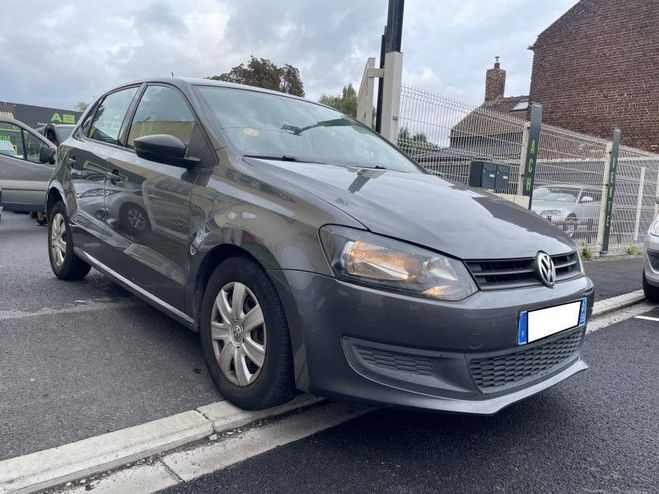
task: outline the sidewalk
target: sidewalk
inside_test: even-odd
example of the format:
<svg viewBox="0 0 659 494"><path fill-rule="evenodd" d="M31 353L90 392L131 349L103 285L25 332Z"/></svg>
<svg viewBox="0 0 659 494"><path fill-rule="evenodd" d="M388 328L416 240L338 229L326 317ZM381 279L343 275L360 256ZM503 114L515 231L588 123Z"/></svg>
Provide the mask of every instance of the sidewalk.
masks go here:
<svg viewBox="0 0 659 494"><path fill-rule="evenodd" d="M622 257L600 258L596 260L584 263L585 267L586 273L592 280L595 286L595 300L597 301L617 296L642 289L642 280L643 260L643 256L633 257Z"/></svg>

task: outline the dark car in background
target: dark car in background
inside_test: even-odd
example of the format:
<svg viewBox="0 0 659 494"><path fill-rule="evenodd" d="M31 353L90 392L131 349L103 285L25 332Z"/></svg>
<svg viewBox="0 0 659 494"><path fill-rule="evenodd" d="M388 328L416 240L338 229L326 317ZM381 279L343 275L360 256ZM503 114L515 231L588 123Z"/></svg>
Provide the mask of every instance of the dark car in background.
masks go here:
<svg viewBox="0 0 659 494"><path fill-rule="evenodd" d="M593 285L584 272L573 242L544 219L501 198L430 175L378 134L333 109L286 94L207 80L169 78L132 82L107 92L89 108L71 137L59 148L57 169L48 191L49 249L52 271L61 279L82 279L92 266L199 334L209 372L224 397L243 408L261 408L284 402L298 389L329 397L435 410L489 414L551 386L586 368L579 353L593 302ZM122 211L143 211L143 221L132 221Z"/></svg>
<svg viewBox="0 0 659 494"><path fill-rule="evenodd" d="M56 124L50 123L44 126L35 129L41 134L45 136L49 141L58 146L71 135L76 125L68 124Z"/></svg>

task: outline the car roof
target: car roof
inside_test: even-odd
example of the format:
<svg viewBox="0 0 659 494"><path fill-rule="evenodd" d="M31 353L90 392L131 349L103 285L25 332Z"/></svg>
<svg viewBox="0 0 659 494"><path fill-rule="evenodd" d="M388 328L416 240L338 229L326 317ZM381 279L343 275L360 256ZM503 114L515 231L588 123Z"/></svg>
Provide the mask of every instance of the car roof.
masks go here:
<svg viewBox="0 0 659 494"><path fill-rule="evenodd" d="M283 92L266 89L260 87L202 78L180 77L156 77L154 78L146 78L135 80L116 86L102 94L106 94L122 87L131 86L138 84L151 83L169 84L177 86L181 88L189 88L193 86L206 86L225 87L239 89L288 97L300 100L319 104L310 100Z"/></svg>

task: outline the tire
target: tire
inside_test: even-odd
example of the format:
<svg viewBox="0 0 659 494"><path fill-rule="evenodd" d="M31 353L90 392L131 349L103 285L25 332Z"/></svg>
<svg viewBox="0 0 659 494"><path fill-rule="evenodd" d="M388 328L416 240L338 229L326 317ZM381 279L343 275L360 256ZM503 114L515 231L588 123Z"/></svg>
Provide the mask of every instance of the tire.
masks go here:
<svg viewBox="0 0 659 494"><path fill-rule="evenodd" d="M652 285L648 282L644 271L643 276L643 291L646 298L649 302L654 303L659 303L659 288Z"/></svg>
<svg viewBox="0 0 659 494"><path fill-rule="evenodd" d="M241 257L232 257L221 263L216 269L208 281L202 303L200 333L202 348L210 375L224 398L241 408L251 410L262 409L285 403L295 395L293 367L289 332L282 304L272 283L262 268L247 258ZM237 296L236 301L243 299L242 304L235 302L240 309L234 310L232 304ZM259 308L263 318L259 318Z"/></svg>
<svg viewBox="0 0 659 494"><path fill-rule="evenodd" d="M78 280L82 279L89 273L91 266L80 259L74 252L72 237L69 235L70 229L69 219L63 202L59 200L49 212L48 219L48 249L51 268L54 274L59 278L63 280Z"/></svg>

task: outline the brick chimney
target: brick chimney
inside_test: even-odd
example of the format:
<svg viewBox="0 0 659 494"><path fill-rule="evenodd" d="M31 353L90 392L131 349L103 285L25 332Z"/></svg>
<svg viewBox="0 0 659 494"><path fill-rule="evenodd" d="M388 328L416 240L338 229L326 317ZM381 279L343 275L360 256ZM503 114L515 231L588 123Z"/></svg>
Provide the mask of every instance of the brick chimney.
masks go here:
<svg viewBox="0 0 659 494"><path fill-rule="evenodd" d="M506 71L500 68L499 56L497 56L495 61L494 68L487 70L486 75L485 102L489 102L504 96L506 76Z"/></svg>

